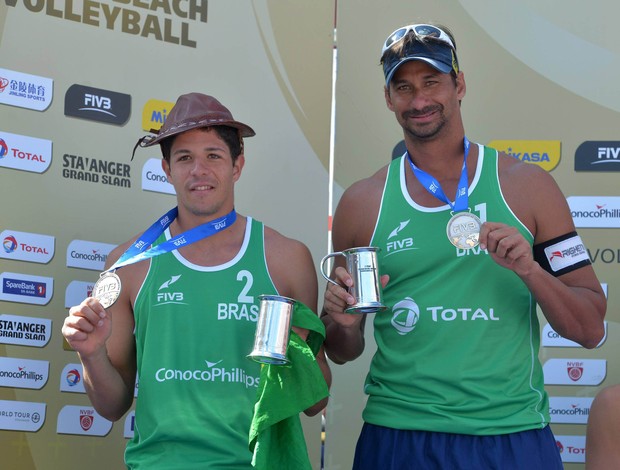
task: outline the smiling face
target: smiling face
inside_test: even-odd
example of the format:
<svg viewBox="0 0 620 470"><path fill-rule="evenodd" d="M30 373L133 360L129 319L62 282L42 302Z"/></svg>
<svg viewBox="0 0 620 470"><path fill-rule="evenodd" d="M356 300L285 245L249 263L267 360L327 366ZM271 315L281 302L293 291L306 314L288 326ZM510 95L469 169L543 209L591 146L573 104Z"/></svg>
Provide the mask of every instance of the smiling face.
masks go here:
<svg viewBox="0 0 620 470"><path fill-rule="evenodd" d="M405 132L405 136L415 140L430 140L439 136L445 129L450 130L454 124L461 123L459 102L465 96L465 85L462 71L457 75L456 79L450 74L441 73L426 63L418 60L413 60L403 64L398 68L385 92L386 103L389 109L394 112L397 120Z"/></svg>
<svg viewBox="0 0 620 470"><path fill-rule="evenodd" d="M244 155L240 154L234 162L229 147L213 128L197 128L177 135L171 145L170 160L162 160L162 167L169 181L175 188L179 210L179 217L186 215L209 220L225 215L234 208L234 183L239 179L244 163Z"/></svg>

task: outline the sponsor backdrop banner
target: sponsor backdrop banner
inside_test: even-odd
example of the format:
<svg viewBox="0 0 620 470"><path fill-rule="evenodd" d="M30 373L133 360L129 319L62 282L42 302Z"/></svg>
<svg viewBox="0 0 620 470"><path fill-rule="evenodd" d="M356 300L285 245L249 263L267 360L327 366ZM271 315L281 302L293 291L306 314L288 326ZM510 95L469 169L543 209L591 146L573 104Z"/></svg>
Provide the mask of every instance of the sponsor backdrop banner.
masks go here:
<svg viewBox="0 0 620 470"><path fill-rule="evenodd" d="M545 343L540 355L551 400L553 427L567 469L584 469L586 423L591 398L604 386L620 382L619 304L620 274L620 210L618 183L620 173L620 96L615 90L615 77L620 75L620 38L615 19L620 12L620 4L607 0L589 4L554 0L544 2L526 1L440 0L432 2L414 2L379 0L339 0L337 20L338 69L336 92L336 135L334 168L337 188L346 188L353 182L374 173L395 155L402 155L402 130L386 106L383 93L384 80L379 62L381 47L387 35L402 25L430 21L445 24L455 33L460 65L465 75L468 90L461 105L467 134L471 141L487 144L551 172L568 199L579 232L588 249L595 270L608 295L607 336L597 349L587 350L558 336L541 316L542 339ZM343 470L351 467L355 443L362 424L361 415L365 400L361 392L369 361L376 347L367 321L365 354L355 362L333 367L334 379L326 422L326 468Z"/></svg>
<svg viewBox="0 0 620 470"><path fill-rule="evenodd" d="M620 170L620 97L613 88L620 71L620 43L615 22L620 6L610 0L596 3L534 2L451 0L411 4L403 1L344 0L328 2L250 0L233 5L227 0L73 2L12 0L0 4L0 180L4 202L0 224L3 246L1 251L0 352L8 378L0 386L0 446L5 449L3 467L25 469L69 468L76 463L94 469L122 468L122 450L132 434L133 410L117 423L108 423L93 410L84 392L77 356L66 349L59 330L69 307L88 295L111 248L144 229L174 204L174 192L161 172L158 149L141 149L129 160L135 141L149 129L160 127L178 94L199 90L221 98L237 118L254 126L257 136L246 141L246 166L237 188L237 208L308 244L317 263L327 251L333 24L337 17L337 69L333 204L351 183L369 175L402 151L402 133L383 99L383 77L378 63L381 44L389 32L410 21L438 21L454 29L468 89L462 107L468 136L551 172L568 198L578 229L609 299L605 339L596 349L586 350L560 337L540 318L544 345L541 355L551 401L552 424L567 469L582 469L585 456L585 425L592 397L604 386L620 382L617 297L620 257L617 177ZM326 416L324 468L339 470L350 468L365 399L361 389L374 346L368 321L366 353L356 362L333 367L334 383ZM314 468L320 468L320 419L303 419Z"/></svg>
<svg viewBox="0 0 620 470"><path fill-rule="evenodd" d="M133 433L133 410L115 424L104 419L91 407L83 387L81 366L75 353L67 349L60 331L68 309L89 295L111 249L144 230L175 205L174 190L162 174L159 148L139 149L131 161L134 143L149 130L160 127L179 94L198 91L213 95L230 108L236 118L251 125L258 135L245 141L246 164L237 188L237 210L267 223L286 235L305 241L317 264L326 252L328 240L328 172L334 3L322 2L252 0L231 3L227 0L115 0L104 2L7 0L0 3L0 183L4 202L0 217L0 399L0 444L3 470L85 468L106 470L123 468L124 446ZM321 417L303 419L313 466L320 467Z"/></svg>

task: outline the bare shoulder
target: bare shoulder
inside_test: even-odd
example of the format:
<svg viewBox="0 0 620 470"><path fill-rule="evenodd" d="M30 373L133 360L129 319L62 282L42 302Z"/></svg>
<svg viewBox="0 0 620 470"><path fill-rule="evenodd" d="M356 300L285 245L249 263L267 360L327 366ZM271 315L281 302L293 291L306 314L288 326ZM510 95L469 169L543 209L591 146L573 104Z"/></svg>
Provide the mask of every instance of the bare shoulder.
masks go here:
<svg viewBox="0 0 620 470"><path fill-rule="evenodd" d="M339 202L334 216L332 229L334 240L334 247L339 250L352 246L360 246L367 245L370 241L379 210L388 170L387 165L371 176L353 183L343 194Z"/></svg>
<svg viewBox="0 0 620 470"><path fill-rule="evenodd" d="M574 226L567 201L558 184L549 172L534 164L522 162L504 153L500 153L498 169L501 188L507 203L520 220L528 227L535 237L535 243L539 243L574 230Z"/></svg>
<svg viewBox="0 0 620 470"><path fill-rule="evenodd" d="M318 282L312 256L309 249L303 242L286 236L272 228L265 226L265 253L268 269L276 288L281 295L299 300L315 311L317 303Z"/></svg>

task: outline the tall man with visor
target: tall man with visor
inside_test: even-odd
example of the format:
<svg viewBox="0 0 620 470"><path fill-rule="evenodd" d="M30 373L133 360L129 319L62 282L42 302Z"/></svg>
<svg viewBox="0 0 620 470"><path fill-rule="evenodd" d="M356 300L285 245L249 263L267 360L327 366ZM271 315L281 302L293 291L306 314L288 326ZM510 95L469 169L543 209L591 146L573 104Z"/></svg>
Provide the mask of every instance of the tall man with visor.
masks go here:
<svg viewBox="0 0 620 470"><path fill-rule="evenodd" d="M563 337L593 349L604 336L605 297L581 239L577 235L565 197L551 176L545 170L466 139L460 107L466 91L465 78L458 63L455 39L447 28L427 23L402 27L388 37L382 51L386 103L402 128L407 152L369 177L357 182L345 191L338 205L333 222L333 244L336 251L362 246L378 247L386 311L374 314L376 348L363 389L369 397L363 413L364 424L356 449L354 469L562 469L562 463L549 424L548 398L538 355L540 340L537 303L552 327ZM345 314L344 309L356 301L346 290L354 281L342 264L335 263L332 276L340 285L327 284L322 317L327 328L326 351L333 362L342 363L356 359L363 352L365 315Z"/></svg>

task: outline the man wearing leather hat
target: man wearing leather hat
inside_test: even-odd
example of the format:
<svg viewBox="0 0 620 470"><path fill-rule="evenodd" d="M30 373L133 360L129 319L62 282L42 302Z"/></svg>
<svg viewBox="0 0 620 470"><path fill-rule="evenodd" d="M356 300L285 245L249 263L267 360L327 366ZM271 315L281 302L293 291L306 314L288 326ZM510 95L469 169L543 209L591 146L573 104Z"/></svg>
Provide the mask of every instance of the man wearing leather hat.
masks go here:
<svg viewBox="0 0 620 470"><path fill-rule="evenodd" d="M147 147L160 144L163 156L162 167L175 190L177 205L142 234L114 249L108 257L104 275L117 276L117 298L110 302L100 299L96 293L71 309L63 327L64 336L83 362L87 394L98 413L114 422L125 415L133 403L135 383L139 376L139 393L136 401L134 437L128 442L124 457L129 468L157 469L252 468L248 439L260 380L262 386L261 365L246 358L254 342L261 295L279 295L304 304L316 322L323 327L316 314L318 289L316 272L310 252L304 244L235 211L234 187L241 175L245 161L243 138L256 135L251 127L234 119L232 113L214 97L199 93L180 95L160 131L141 138L136 146ZM322 348L313 363L325 391L296 412L314 415L324 408L331 377ZM294 331L305 338L313 332L309 326ZM302 368L304 374L310 374L310 368Z"/></svg>

